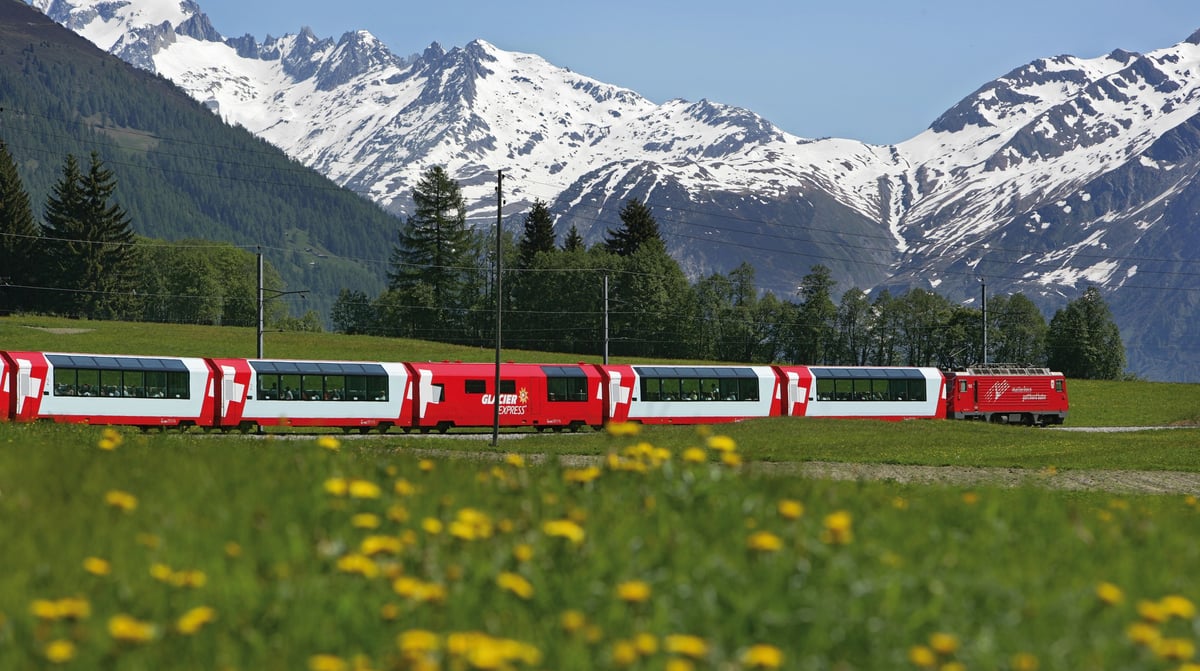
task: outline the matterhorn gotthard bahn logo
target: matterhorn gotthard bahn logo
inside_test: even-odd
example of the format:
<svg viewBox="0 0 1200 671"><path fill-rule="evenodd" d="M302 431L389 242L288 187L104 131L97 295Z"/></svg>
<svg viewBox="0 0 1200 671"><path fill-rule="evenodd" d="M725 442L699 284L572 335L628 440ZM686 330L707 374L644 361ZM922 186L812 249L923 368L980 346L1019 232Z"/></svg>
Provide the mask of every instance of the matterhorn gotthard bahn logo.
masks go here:
<svg viewBox="0 0 1200 671"><path fill-rule="evenodd" d="M522 415L526 414L529 397L527 388L521 388L516 394L507 394L503 393L499 395L500 414L505 415ZM495 404L495 399L493 395L489 394L485 394L480 398L483 405L490 406Z"/></svg>

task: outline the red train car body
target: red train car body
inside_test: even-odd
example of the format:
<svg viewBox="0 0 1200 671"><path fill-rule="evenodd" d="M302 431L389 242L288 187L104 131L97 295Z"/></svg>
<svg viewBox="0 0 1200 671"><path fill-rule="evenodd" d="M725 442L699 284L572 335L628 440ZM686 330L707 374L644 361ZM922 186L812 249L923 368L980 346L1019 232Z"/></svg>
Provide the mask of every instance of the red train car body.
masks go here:
<svg viewBox="0 0 1200 671"><path fill-rule="evenodd" d="M291 426L354 429L365 432L375 429L385 432L395 426L408 429L411 425L410 398L411 375L403 363L332 361L213 359L212 364L219 383L219 418L216 425L221 428L246 431L263 426Z"/></svg>
<svg viewBox="0 0 1200 671"><path fill-rule="evenodd" d="M577 430L585 426L600 427L604 422L601 374L595 366L584 364L544 364L506 363L501 365L499 397L499 421L501 427L529 427L539 430ZM407 363L413 377L412 412L411 426L422 431L445 431L453 427L493 427L496 412L495 365L482 363Z"/></svg>
<svg viewBox="0 0 1200 671"><path fill-rule="evenodd" d="M214 393L214 374L205 359L184 357L154 357L28 352L6 352L10 418L19 421L44 419L60 422L131 425L144 427L213 426L217 418Z"/></svg>
<svg viewBox="0 0 1200 671"><path fill-rule="evenodd" d="M951 419L979 420L1000 423L1017 423L1031 425L1062 424L1067 416L1069 404L1064 374L1044 368L998 364L973 367L947 374L947 387L949 391L947 417Z"/></svg>

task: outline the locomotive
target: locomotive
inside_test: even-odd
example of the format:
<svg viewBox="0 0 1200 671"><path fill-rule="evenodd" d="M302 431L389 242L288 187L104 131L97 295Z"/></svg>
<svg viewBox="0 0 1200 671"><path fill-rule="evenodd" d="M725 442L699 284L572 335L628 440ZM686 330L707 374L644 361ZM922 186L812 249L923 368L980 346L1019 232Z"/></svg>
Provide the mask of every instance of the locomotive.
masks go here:
<svg viewBox="0 0 1200 671"><path fill-rule="evenodd" d="M367 431L445 432L452 428L492 427L498 408L500 427L561 431L601 426L612 421L654 424L703 424L782 416L884 419L961 419L1032 425L1062 424L1069 409L1064 375L1037 367L993 365L948 372L929 367L750 365L565 364L501 363L499 389L495 388L495 364L452 362L377 362L143 356L17 351L0 351L0 421L46 421L246 432L281 426Z"/></svg>

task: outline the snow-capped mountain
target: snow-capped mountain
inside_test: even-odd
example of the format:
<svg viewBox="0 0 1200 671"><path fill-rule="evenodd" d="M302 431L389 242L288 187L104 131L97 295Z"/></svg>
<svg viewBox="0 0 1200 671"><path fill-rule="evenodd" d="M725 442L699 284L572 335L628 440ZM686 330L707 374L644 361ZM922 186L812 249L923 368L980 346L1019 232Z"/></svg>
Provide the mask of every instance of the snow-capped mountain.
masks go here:
<svg viewBox="0 0 1200 671"><path fill-rule="evenodd" d="M807 139L788 134L750 111L708 101L653 103L631 91L555 66L534 55L503 51L481 40L447 51L434 43L420 55L398 58L366 30L322 40L307 29L278 38L223 38L194 2L171 0L31 0L34 6L104 49L170 79L231 123L241 125L333 179L400 213L408 209L413 185L427 167L443 164L458 180L481 223L494 222L496 171L505 171L505 212L521 214L535 198L549 201L562 231L573 225L592 241L617 224L616 210L630 197L649 201L673 251L692 275L728 270L744 259L757 266L759 285L789 297L800 278L819 262L831 268L843 287L926 286L954 299L973 300L983 277L994 292L1023 291L1051 311L1093 283L1104 287L1130 353L1131 369L1157 379L1196 379L1200 370L1188 355L1200 349L1200 323L1193 283L1197 230L1191 223L1200 200L1200 35L1145 55L1119 51L1097 58L1054 57L1035 61L981 87L912 139L887 147L843 139Z"/></svg>

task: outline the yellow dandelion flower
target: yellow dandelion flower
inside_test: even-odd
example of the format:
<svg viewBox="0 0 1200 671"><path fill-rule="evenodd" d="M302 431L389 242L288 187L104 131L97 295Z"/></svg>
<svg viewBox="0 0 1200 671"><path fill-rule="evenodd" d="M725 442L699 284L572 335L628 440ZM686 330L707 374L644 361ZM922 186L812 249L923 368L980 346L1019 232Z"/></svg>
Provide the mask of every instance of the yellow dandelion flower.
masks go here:
<svg viewBox="0 0 1200 671"><path fill-rule="evenodd" d="M369 579L376 577L379 573L378 565L370 558L361 554L352 553L340 557L337 562L337 567L340 572L346 573L357 574Z"/></svg>
<svg viewBox="0 0 1200 671"><path fill-rule="evenodd" d="M1014 671L1038 671L1040 664L1038 658L1033 654L1025 652L1021 652L1014 655L1011 660L1011 666Z"/></svg>
<svg viewBox="0 0 1200 671"><path fill-rule="evenodd" d="M781 667L783 662L784 656L782 651L777 647L766 644L756 644L747 649L742 656L742 662L746 667L756 669L776 669Z"/></svg>
<svg viewBox="0 0 1200 671"><path fill-rule="evenodd" d="M408 522L410 515L408 509L399 504L393 504L388 509L386 515L388 520L402 524Z"/></svg>
<svg viewBox="0 0 1200 671"><path fill-rule="evenodd" d="M419 470L426 473L431 472L435 469L435 464L433 460L427 459L422 459L418 465Z"/></svg>
<svg viewBox="0 0 1200 671"><path fill-rule="evenodd" d="M423 585L422 581L414 577L402 575L396 578L392 583L392 590L399 596L406 598L413 598L419 591Z"/></svg>
<svg viewBox="0 0 1200 671"><path fill-rule="evenodd" d="M1171 617L1177 617L1181 619L1191 619L1195 617L1196 613L1196 608L1192 601L1181 595L1169 595L1160 600L1160 606L1165 613Z"/></svg>
<svg viewBox="0 0 1200 671"><path fill-rule="evenodd" d="M892 508L899 510L907 510L909 506L909 503L907 499L903 497L894 497L891 502Z"/></svg>
<svg viewBox="0 0 1200 671"><path fill-rule="evenodd" d="M436 633L426 630L415 629L402 632L397 638L397 645L401 652L407 657L422 655L430 653L439 649L441 642L440 638Z"/></svg>
<svg viewBox="0 0 1200 671"><path fill-rule="evenodd" d="M403 548L403 542L399 537L384 535L369 535L360 544L360 550L362 554L370 557L381 554L399 554Z"/></svg>
<svg viewBox="0 0 1200 671"><path fill-rule="evenodd" d="M227 557L232 559L240 557L242 553L242 547L238 542L230 541L224 544L224 552Z"/></svg>
<svg viewBox="0 0 1200 671"><path fill-rule="evenodd" d="M517 545L513 549L513 555L516 560L523 563L531 560L534 555L534 548L528 544L522 543Z"/></svg>
<svg viewBox="0 0 1200 671"><path fill-rule="evenodd" d="M649 656L657 653L659 644L656 636L647 632L642 632L635 635L632 642L635 648L641 656Z"/></svg>
<svg viewBox="0 0 1200 671"><path fill-rule="evenodd" d="M380 618L386 621L394 621L400 616L400 607L393 603L386 603L380 607L380 611L379 612Z"/></svg>
<svg viewBox="0 0 1200 671"><path fill-rule="evenodd" d="M579 610L569 609L561 614L559 619L560 625L566 633L573 633L580 630L587 625L587 620L585 615Z"/></svg>
<svg viewBox="0 0 1200 671"><path fill-rule="evenodd" d="M1119 587L1112 583L1108 582L1102 582L1097 585L1095 592L1098 599L1103 603L1110 606L1118 604L1122 602L1124 598L1123 592Z"/></svg>
<svg viewBox="0 0 1200 671"><path fill-rule="evenodd" d="M434 535L439 535L443 530L444 526L442 522L436 518L427 517L422 520L422 528L427 534Z"/></svg>
<svg viewBox="0 0 1200 671"><path fill-rule="evenodd" d="M122 445L124 441L122 434L112 427L106 427L102 433L98 445L99 449L106 451L113 451Z"/></svg>
<svg viewBox="0 0 1200 671"><path fill-rule="evenodd" d="M308 664L309 671L350 671L349 664L338 656L329 654L318 654L309 657Z"/></svg>
<svg viewBox="0 0 1200 671"><path fill-rule="evenodd" d="M191 635L196 633L205 625L216 620L216 612L213 608L206 606L199 606L189 610L176 621L176 631L184 635Z"/></svg>
<svg viewBox="0 0 1200 671"><path fill-rule="evenodd" d="M82 598L68 597L56 600L42 599L35 600L31 604L31 613L37 618L50 621L66 619L71 620L81 620L91 616L90 602Z"/></svg>
<svg viewBox="0 0 1200 671"><path fill-rule="evenodd" d="M752 534L748 537L747 544L750 549L760 552L775 552L781 549L783 545L783 541L779 536L767 531L759 531Z"/></svg>
<svg viewBox="0 0 1200 671"><path fill-rule="evenodd" d="M737 449L736 441L731 437L724 435L714 435L708 437L706 441L707 447L712 450L725 453L731 452Z"/></svg>
<svg viewBox="0 0 1200 671"><path fill-rule="evenodd" d="M511 572L501 572L497 578L497 585L502 589L512 593L522 599L527 600L533 597L534 591L532 584L524 577L519 574Z"/></svg>
<svg viewBox="0 0 1200 671"><path fill-rule="evenodd" d="M573 543L578 544L582 543L585 537L585 530L577 523L568 519L550 520L543 523L542 530L547 536L565 538Z"/></svg>
<svg viewBox="0 0 1200 671"><path fill-rule="evenodd" d="M1182 638L1164 638L1153 644L1153 650L1156 656L1163 659L1180 662L1190 660L1194 657L1196 652L1195 645L1190 639Z"/></svg>
<svg viewBox="0 0 1200 671"><path fill-rule="evenodd" d="M619 438L636 436L640 433L641 425L635 422L609 422L605 427L608 435Z"/></svg>
<svg viewBox="0 0 1200 671"><path fill-rule="evenodd" d="M152 564L149 570L151 577L161 582L171 582L174 574L174 571L166 564L156 562Z"/></svg>
<svg viewBox="0 0 1200 671"><path fill-rule="evenodd" d="M630 666L638 661L639 656L635 647L631 641L623 640L619 640L613 644L612 654L613 662L620 667L626 667Z"/></svg>
<svg viewBox="0 0 1200 671"><path fill-rule="evenodd" d="M111 571L111 563L104 559L96 557L88 557L83 560L82 567L89 574L100 577L108 575Z"/></svg>
<svg viewBox="0 0 1200 671"><path fill-rule="evenodd" d="M722 452L720 459L723 464L732 468L740 467L743 463L742 457L737 452Z"/></svg>
<svg viewBox="0 0 1200 671"><path fill-rule="evenodd" d="M382 493L381 488L376 484L370 481L358 479L354 479L349 482L348 491L351 498L364 499L376 499L380 497Z"/></svg>
<svg viewBox="0 0 1200 671"><path fill-rule="evenodd" d="M71 660L75 657L76 651L75 645L71 641L62 639L56 639L47 644L44 650L44 655L48 661L55 664L59 664L67 662Z"/></svg>
<svg viewBox="0 0 1200 671"><path fill-rule="evenodd" d="M363 529L373 529L378 528L381 524L381 520L379 516L373 513L356 513L351 518L351 524L354 528Z"/></svg>
<svg viewBox="0 0 1200 671"><path fill-rule="evenodd" d="M638 580L620 582L617 587L617 597L623 601L630 603L641 603L647 601L651 595L651 588L648 583Z"/></svg>
<svg viewBox="0 0 1200 671"><path fill-rule="evenodd" d="M964 492L961 498L964 504L969 505L974 505L978 503L979 499L978 493L974 492Z"/></svg>
<svg viewBox="0 0 1200 671"><path fill-rule="evenodd" d="M853 538L852 521L852 515L846 511L836 511L825 516L823 523L824 528L821 538L824 543L835 545L843 545L852 542Z"/></svg>
<svg viewBox="0 0 1200 671"><path fill-rule="evenodd" d="M1142 620L1151 623L1162 623L1169 619L1169 614L1165 609L1160 602L1145 600L1139 600L1136 607L1138 613Z"/></svg>
<svg viewBox="0 0 1200 671"><path fill-rule="evenodd" d="M125 512L130 512L136 509L138 504L138 499L133 494L120 490L109 490L105 495L105 502L109 506Z"/></svg>
<svg viewBox="0 0 1200 671"><path fill-rule="evenodd" d="M522 455L514 453L505 454L504 463L515 468L524 468L526 464Z"/></svg>
<svg viewBox="0 0 1200 671"><path fill-rule="evenodd" d="M111 637L118 641L126 643L146 643L156 636L156 629L154 625L125 614L119 614L110 618L108 622L108 630Z"/></svg>
<svg viewBox="0 0 1200 671"><path fill-rule="evenodd" d="M956 660L945 662L939 669L939 671L966 671L966 665Z"/></svg>
<svg viewBox="0 0 1200 671"><path fill-rule="evenodd" d="M790 499L783 499L777 505L777 510L780 516L789 520L794 520L804 516L805 508L802 502Z"/></svg>
<svg viewBox="0 0 1200 671"><path fill-rule="evenodd" d="M685 449L682 453L681 457L684 462L690 464L702 464L707 462L707 454L703 449L693 446Z"/></svg>
<svg viewBox="0 0 1200 671"><path fill-rule="evenodd" d="M1187 495L1184 500L1185 504L1190 507L1195 507L1200 500L1194 495Z"/></svg>
<svg viewBox="0 0 1200 671"><path fill-rule="evenodd" d="M317 439L317 445L323 449L332 452L338 452L341 447L341 442L337 439L331 436L322 436Z"/></svg>
<svg viewBox="0 0 1200 671"><path fill-rule="evenodd" d="M664 668L664 671L694 671L695 667L695 664L689 660L681 658L672 658L668 659Z"/></svg>
<svg viewBox="0 0 1200 671"><path fill-rule="evenodd" d="M564 480L571 483L586 484L598 479L602 475L602 470L597 466L591 466L579 469L566 469L563 473Z"/></svg>
<svg viewBox="0 0 1200 671"><path fill-rule="evenodd" d="M914 645L908 649L908 659L914 665L920 668L932 668L936 666L937 662L937 657L933 650L924 645Z"/></svg>
<svg viewBox="0 0 1200 671"><path fill-rule="evenodd" d="M339 477L326 479L323 485L324 491L333 496L340 497L346 496L349 490L350 483L347 479Z"/></svg>
<svg viewBox="0 0 1200 671"><path fill-rule="evenodd" d="M684 634L667 635L664 639L664 648L668 653L683 655L698 660L704 658L708 652L708 643L702 638L697 636Z"/></svg>
<svg viewBox="0 0 1200 671"><path fill-rule="evenodd" d="M398 496L405 497L413 496L416 492L416 488L412 483L405 479L399 479L395 481L393 488L394 493Z"/></svg>
<svg viewBox="0 0 1200 671"><path fill-rule="evenodd" d="M1152 647L1158 643L1162 637L1157 627L1153 624L1145 622L1136 622L1129 625L1126 631L1127 636L1129 640L1136 644L1148 647Z"/></svg>
<svg viewBox="0 0 1200 671"><path fill-rule="evenodd" d="M929 639L929 647L940 655L946 656L954 654L957 650L959 646L959 641L957 637L952 634L943 632L934 632Z"/></svg>

